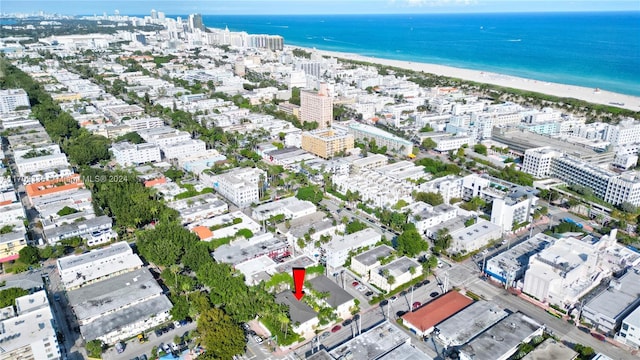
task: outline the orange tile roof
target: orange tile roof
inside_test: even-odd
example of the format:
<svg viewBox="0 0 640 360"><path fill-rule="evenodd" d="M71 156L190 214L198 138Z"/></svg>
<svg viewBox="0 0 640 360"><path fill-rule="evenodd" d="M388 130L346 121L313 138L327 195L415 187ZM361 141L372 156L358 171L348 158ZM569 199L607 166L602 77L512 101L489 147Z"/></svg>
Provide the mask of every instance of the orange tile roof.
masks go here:
<svg viewBox="0 0 640 360"><path fill-rule="evenodd" d="M448 318L469 305L474 301L456 291L451 291L446 294L432 301L423 307L413 312L410 312L402 316L403 320L409 323L423 332L433 327L437 324Z"/></svg>
<svg viewBox="0 0 640 360"><path fill-rule="evenodd" d="M192 229L200 239L201 240L209 239L209 238L213 237L213 233L208 227L202 226L197 226Z"/></svg>
<svg viewBox="0 0 640 360"><path fill-rule="evenodd" d="M68 177L30 184L25 186L26 192L29 197L35 197L42 196L54 193L67 191L82 188L85 186L79 174L75 174ZM64 185L55 185L60 183L64 183Z"/></svg>
<svg viewBox="0 0 640 360"><path fill-rule="evenodd" d="M13 201L11 200L8 200L0 202L0 206L8 205L13 203Z"/></svg>
<svg viewBox="0 0 640 360"><path fill-rule="evenodd" d="M166 179L165 177L161 177L156 179L145 181L144 183L145 187L152 187L160 184L164 184L166 183Z"/></svg>

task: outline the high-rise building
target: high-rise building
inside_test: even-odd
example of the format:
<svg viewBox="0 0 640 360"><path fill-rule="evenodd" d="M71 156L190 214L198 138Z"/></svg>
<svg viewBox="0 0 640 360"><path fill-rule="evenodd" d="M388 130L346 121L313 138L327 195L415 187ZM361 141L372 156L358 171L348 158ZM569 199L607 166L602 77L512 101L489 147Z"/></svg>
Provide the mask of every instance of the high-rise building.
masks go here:
<svg viewBox="0 0 640 360"><path fill-rule="evenodd" d="M302 91L300 96L301 106L300 112L302 123L313 122L317 122L320 130L331 126L333 118L333 99L329 96L327 84L323 82L321 84L318 92L306 91Z"/></svg>
<svg viewBox="0 0 640 360"><path fill-rule="evenodd" d="M154 9L152 9L151 12L151 19L155 20L158 19L158 14L156 10Z"/></svg>
<svg viewBox="0 0 640 360"><path fill-rule="evenodd" d="M202 15L200 14L190 14L188 20L189 30L192 32L197 29L203 30L204 32L205 28L203 24Z"/></svg>

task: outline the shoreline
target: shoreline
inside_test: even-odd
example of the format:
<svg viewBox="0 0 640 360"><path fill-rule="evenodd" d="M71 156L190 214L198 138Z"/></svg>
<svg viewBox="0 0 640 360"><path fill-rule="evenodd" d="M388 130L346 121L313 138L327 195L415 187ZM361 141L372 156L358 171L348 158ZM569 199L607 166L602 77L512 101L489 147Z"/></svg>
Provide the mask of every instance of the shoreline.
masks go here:
<svg viewBox="0 0 640 360"><path fill-rule="evenodd" d="M365 56L353 53L330 51L291 45L285 45L285 49L293 49L297 48L327 56L371 63L438 75L494 85L545 94L560 97L574 98L592 103L616 107L634 111L640 111L640 97L601 90L597 91L592 88L543 81L484 71L467 69L435 64L388 59Z"/></svg>

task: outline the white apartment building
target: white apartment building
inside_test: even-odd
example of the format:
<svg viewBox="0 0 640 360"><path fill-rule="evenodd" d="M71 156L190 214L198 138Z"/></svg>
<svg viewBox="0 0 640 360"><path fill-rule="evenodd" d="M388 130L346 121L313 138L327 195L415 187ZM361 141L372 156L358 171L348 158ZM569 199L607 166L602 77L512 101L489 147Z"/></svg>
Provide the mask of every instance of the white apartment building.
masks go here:
<svg viewBox="0 0 640 360"><path fill-rule="evenodd" d="M326 83L322 83L318 92L306 91L300 91L300 118L302 123L311 122L317 122L319 130L320 129L331 127L333 120L333 99L328 93L328 88Z"/></svg>
<svg viewBox="0 0 640 360"><path fill-rule="evenodd" d="M137 131L140 136L148 143L155 144L159 146L165 146L182 142L187 141L191 139L191 135L187 132L177 130L167 126L161 127L141 130Z"/></svg>
<svg viewBox="0 0 640 360"><path fill-rule="evenodd" d="M14 111L17 107L22 106L30 107L29 99L27 94L25 90L21 89L9 89L5 90L0 90L0 114L8 113Z"/></svg>
<svg viewBox="0 0 640 360"><path fill-rule="evenodd" d="M442 152L455 151L464 146L465 145L473 145L474 142L471 137L463 135L455 135L448 134L440 136L434 136L430 138L436 143L435 151Z"/></svg>
<svg viewBox="0 0 640 360"><path fill-rule="evenodd" d="M164 126L164 122L161 118L157 117L147 117L143 118L139 118L127 120L123 120L123 124L129 126L132 131L137 131L147 129L163 127Z"/></svg>
<svg viewBox="0 0 640 360"><path fill-rule="evenodd" d="M78 255L73 255L58 259L56 263L61 279L62 286L67 290L71 290L131 271L141 268L144 265L138 255L134 254L127 242L122 241L103 248L90 251L90 252Z"/></svg>
<svg viewBox="0 0 640 360"><path fill-rule="evenodd" d="M594 325L595 329L609 335L613 335L624 318L640 305L640 271L636 268L629 268L627 273L617 279L612 279L607 289L603 289L600 293L584 304L581 314L584 321Z"/></svg>
<svg viewBox="0 0 640 360"><path fill-rule="evenodd" d="M604 140L608 141L615 147L631 143L636 142L640 139L640 121L636 121L633 119L627 119L622 121L618 125L608 124L607 127Z"/></svg>
<svg viewBox="0 0 640 360"><path fill-rule="evenodd" d="M363 280L368 281L372 270L380 266L380 260L394 254L394 249L386 245L381 245L353 257L352 256L350 269L363 278Z"/></svg>
<svg viewBox="0 0 640 360"><path fill-rule="evenodd" d="M532 218L532 214L538 199L536 196L528 195L511 194L503 198L497 198L492 201L491 222L495 224L505 232L511 232L516 224L521 224L525 222L531 222Z"/></svg>
<svg viewBox="0 0 640 360"><path fill-rule="evenodd" d="M452 198L456 198L461 199L463 196L463 178L455 175L448 175L448 176L435 179L418 185L418 191L423 192L439 193L443 198L445 204L449 204Z"/></svg>
<svg viewBox="0 0 640 360"><path fill-rule="evenodd" d="M62 240L77 236L82 236L80 237L89 236L94 234L97 236L110 231L112 227L112 219L105 215L93 218L70 224L64 224L48 229L44 229L44 236L48 243L53 245Z"/></svg>
<svg viewBox="0 0 640 360"><path fill-rule="evenodd" d="M0 359L4 360L23 359L42 359L55 360L62 359L56 335L57 328L45 290L41 290L32 294L16 298L15 303L15 311L13 305L0 309L0 340L1 346Z"/></svg>
<svg viewBox="0 0 640 360"><path fill-rule="evenodd" d="M524 172L532 175L537 178L546 178L551 176L551 166L552 160L562 155L561 153L549 147L541 147L539 148L529 149L525 151L523 163L521 169Z"/></svg>
<svg viewBox="0 0 640 360"><path fill-rule="evenodd" d="M381 235L372 229L367 227L366 229L350 234L343 236L335 236L327 243L321 245L321 254L326 264L326 266L334 269L343 266L349 256L349 252L361 248L374 245L381 240Z"/></svg>
<svg viewBox="0 0 640 360"><path fill-rule="evenodd" d="M569 237L558 239L548 247L529 258L529 266L525 273L523 291L533 296L541 301L567 308L574 304L583 296L599 284L602 279L611 273L610 267L602 266L604 261L599 259L599 254L602 247L615 244L615 235L602 237L599 241L590 235L580 239Z"/></svg>
<svg viewBox="0 0 640 360"><path fill-rule="evenodd" d="M259 221L267 220L273 216L282 215L287 219L296 219L306 215L314 214L317 210L315 205L309 201L300 200L295 197L290 197L263 204L254 208L252 214L253 218Z"/></svg>
<svg viewBox="0 0 640 360"><path fill-rule="evenodd" d="M226 173L211 177L213 187L219 194L232 203L240 207L246 207L259 201L259 187L266 174L263 170L255 168L238 168Z"/></svg>
<svg viewBox="0 0 640 360"><path fill-rule="evenodd" d="M352 193L358 193L362 202L368 202L374 207L390 207L394 205L401 199L411 203L412 200L412 193L415 189L414 185L408 181L395 179L371 170L362 170L359 174L341 175L336 174L332 176L332 181L336 190L341 194L345 194L350 191Z"/></svg>
<svg viewBox="0 0 640 360"><path fill-rule="evenodd" d="M500 239L502 232L501 228L497 225L482 219L480 219L477 223L450 233L452 240L448 251L452 253L465 254L479 249L488 245L490 241Z"/></svg>
<svg viewBox="0 0 640 360"><path fill-rule="evenodd" d="M202 153L206 151L206 143L201 140L195 140L192 139L182 142L165 145L161 146L162 153L165 159L180 159L193 156L195 154Z"/></svg>
<svg viewBox="0 0 640 360"><path fill-rule="evenodd" d="M484 272L496 281L512 286L523 277L528 266L530 257L546 248L556 240L550 236L540 233L496 255L489 259L485 259L486 261L484 268Z"/></svg>
<svg viewBox="0 0 640 360"><path fill-rule="evenodd" d="M445 204L441 204L434 207L423 202L416 202L401 209L402 212L408 211L410 212L409 221L415 225L417 230L422 234L426 234L428 228L438 225L448 220L456 218L459 208Z"/></svg>
<svg viewBox="0 0 640 360"><path fill-rule="evenodd" d="M370 272L369 282L379 288L388 292L408 282L417 277L422 276L421 265L416 261L405 256L403 256L383 266L378 267Z"/></svg>
<svg viewBox="0 0 640 360"><path fill-rule="evenodd" d="M634 348L640 348L640 306L632 312L627 316L623 319L619 332L615 338L618 341Z"/></svg>
<svg viewBox="0 0 640 360"><path fill-rule="evenodd" d="M355 140L362 142L367 142L373 140L378 148L387 147L387 152L407 156L413 152L413 144L407 140L372 126L362 124L354 122L348 125L348 131L354 136Z"/></svg>
<svg viewBox="0 0 640 360"><path fill-rule="evenodd" d="M119 143L114 143L110 149L110 150L114 157L114 159L120 166L125 167L133 165L137 165L150 162L157 162L161 161L160 147L157 145L148 143L136 144L132 144L128 142L121 142Z"/></svg>
<svg viewBox="0 0 640 360"><path fill-rule="evenodd" d="M368 156L361 158L354 159L351 163L351 169L354 173L358 173L363 170L370 170L378 168L388 164L388 156L381 154L368 154Z"/></svg>
<svg viewBox="0 0 640 360"><path fill-rule="evenodd" d="M170 207L178 211L183 224L187 224L201 220L210 218L224 213L228 211L228 204L220 199L216 194L204 194L185 199L174 201L166 204Z"/></svg>
<svg viewBox="0 0 640 360"><path fill-rule="evenodd" d="M125 273L88 285L67 292L68 302L77 319L82 337L86 341L97 339L101 340L107 344L113 344L118 341L133 337L139 334L165 322L170 319L169 312L173 306L148 269L142 268Z"/></svg>
<svg viewBox="0 0 640 360"><path fill-rule="evenodd" d="M20 176L28 177L35 173L45 172L57 168L66 168L70 166L67 160L66 155L62 153L58 145L52 145L43 146L29 149L30 150L15 150L14 155L16 167Z"/></svg>

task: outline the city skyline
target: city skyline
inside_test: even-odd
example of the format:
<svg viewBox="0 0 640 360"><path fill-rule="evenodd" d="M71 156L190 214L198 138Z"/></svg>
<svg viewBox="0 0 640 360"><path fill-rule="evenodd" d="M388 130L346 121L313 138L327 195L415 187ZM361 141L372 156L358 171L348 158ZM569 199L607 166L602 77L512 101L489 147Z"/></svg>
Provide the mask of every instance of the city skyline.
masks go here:
<svg viewBox="0 0 640 360"><path fill-rule="evenodd" d="M602 1L588 0L566 1L539 0L535 1L479 0L349 0L345 1L293 0L270 0L266 1L246 0L238 0L234 1L220 0L209 1L195 0L180 2L162 0L156 1L96 1L92 2L80 1L36 1L4 0L1 10L2 13L32 13L40 11L73 15L86 15L107 13L112 14L116 9L123 15L134 15L147 14L152 8L170 15L178 15L192 13L201 13L205 15L314 15L349 14L434 13L486 13L509 12L566 12L589 11L640 11L640 3L632 0Z"/></svg>

